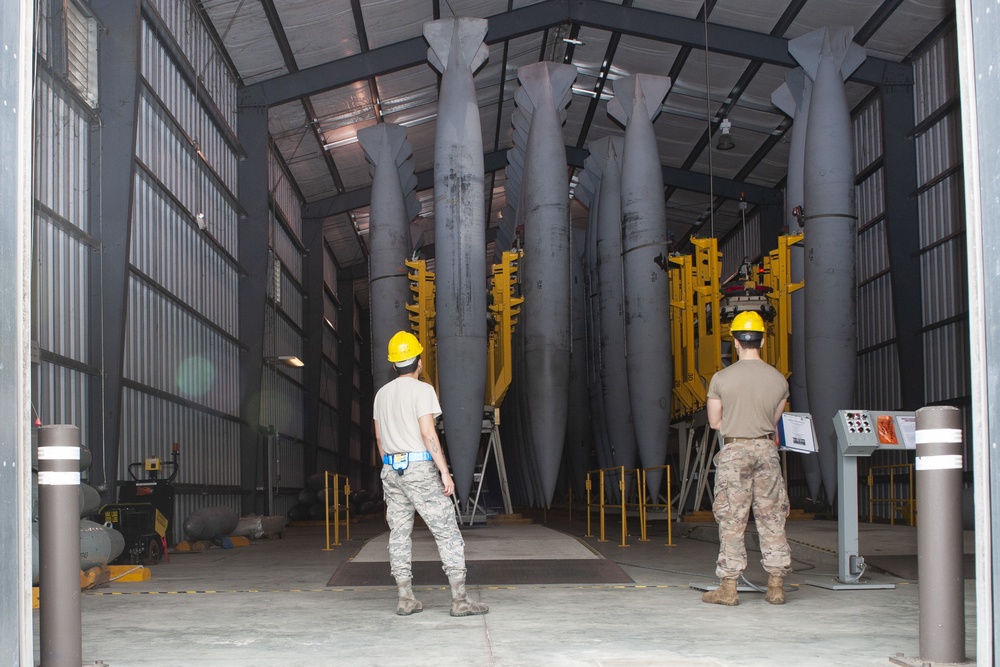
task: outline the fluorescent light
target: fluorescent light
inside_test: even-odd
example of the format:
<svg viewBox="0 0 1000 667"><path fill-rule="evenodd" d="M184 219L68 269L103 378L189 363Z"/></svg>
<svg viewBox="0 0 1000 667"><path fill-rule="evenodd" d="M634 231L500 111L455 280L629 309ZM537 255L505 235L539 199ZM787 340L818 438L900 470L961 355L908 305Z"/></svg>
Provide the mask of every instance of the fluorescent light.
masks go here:
<svg viewBox="0 0 1000 667"><path fill-rule="evenodd" d="M265 362L276 365L285 365L290 367L301 368L305 366L304 362L294 355L281 355L273 357L265 357Z"/></svg>

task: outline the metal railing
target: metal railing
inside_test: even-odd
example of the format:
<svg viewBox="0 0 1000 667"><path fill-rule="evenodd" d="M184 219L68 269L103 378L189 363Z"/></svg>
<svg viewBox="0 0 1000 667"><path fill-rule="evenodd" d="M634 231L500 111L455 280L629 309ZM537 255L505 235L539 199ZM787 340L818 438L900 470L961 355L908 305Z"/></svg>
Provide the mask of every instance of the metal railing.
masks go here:
<svg viewBox="0 0 1000 667"><path fill-rule="evenodd" d="M907 519L907 525L916 526L916 501L914 487L914 464L893 464L874 466L870 467L868 473L869 519L870 524L874 521L874 508L877 503L889 504L889 525L894 525L897 510ZM889 498L874 498L875 478L876 470L887 470L889 475ZM907 497L896 497L896 480L897 470L903 471L907 478Z"/></svg>
<svg viewBox="0 0 1000 667"><path fill-rule="evenodd" d="M587 471L586 487L587 499L587 537L593 537L592 528L592 516L595 505L599 516L599 542L606 542L606 514L609 507L621 515L621 540L620 547L628 547L628 517L627 513L630 507L638 512L640 531L640 541L647 541L647 507L665 508L668 514L668 543L664 546L674 546L672 540L671 503L652 503L647 501L647 471L663 470L666 483L666 498L671 499L670 465L638 469L627 469L622 466ZM609 484L614 484L605 480L608 476L617 481L618 494L609 500ZM628 476L634 476L638 483L630 486L627 482ZM594 481L597 477L596 502L595 497ZM633 497L634 491L635 502L629 502L629 498ZM658 488L656 497L660 498Z"/></svg>
<svg viewBox="0 0 1000 667"><path fill-rule="evenodd" d="M344 500L344 516L343 521L345 528L345 540L350 542L350 506L349 499L350 489L349 480L345 475L324 471L324 488L322 492L322 496L325 507L325 518L326 546L323 551L331 551L330 532L330 515L332 507L334 516L334 540L332 546L340 546L341 501L340 496L340 489L343 488ZM334 493L330 493L332 479Z"/></svg>

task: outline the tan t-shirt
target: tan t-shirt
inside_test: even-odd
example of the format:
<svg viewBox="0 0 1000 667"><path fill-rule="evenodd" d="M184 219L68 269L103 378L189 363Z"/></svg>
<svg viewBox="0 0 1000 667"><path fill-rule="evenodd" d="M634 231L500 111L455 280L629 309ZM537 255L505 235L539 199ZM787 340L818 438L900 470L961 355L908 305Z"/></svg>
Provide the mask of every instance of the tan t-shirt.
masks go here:
<svg viewBox="0 0 1000 667"><path fill-rule="evenodd" d="M722 421L720 431L724 437L743 437L748 438L763 437L774 432L774 416L778 405L789 396L788 385L784 376L765 361L756 359L743 359L716 373L711 379L707 397L722 400Z"/></svg>
<svg viewBox="0 0 1000 667"><path fill-rule="evenodd" d="M419 418L425 415L437 416L441 414L441 408L434 387L420 380L409 377L399 377L385 385L378 391L374 399L373 416L378 425L382 446L386 454L426 451L419 425Z"/></svg>

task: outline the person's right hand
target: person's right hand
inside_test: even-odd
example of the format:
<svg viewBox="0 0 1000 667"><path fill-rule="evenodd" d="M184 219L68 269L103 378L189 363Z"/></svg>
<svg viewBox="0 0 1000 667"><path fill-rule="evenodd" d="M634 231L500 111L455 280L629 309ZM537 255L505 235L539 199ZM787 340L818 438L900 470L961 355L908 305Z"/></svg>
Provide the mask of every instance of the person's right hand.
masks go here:
<svg viewBox="0 0 1000 667"><path fill-rule="evenodd" d="M443 485L443 492L445 496L451 496L454 492L455 487L453 479L450 473L446 470L441 472L441 478Z"/></svg>

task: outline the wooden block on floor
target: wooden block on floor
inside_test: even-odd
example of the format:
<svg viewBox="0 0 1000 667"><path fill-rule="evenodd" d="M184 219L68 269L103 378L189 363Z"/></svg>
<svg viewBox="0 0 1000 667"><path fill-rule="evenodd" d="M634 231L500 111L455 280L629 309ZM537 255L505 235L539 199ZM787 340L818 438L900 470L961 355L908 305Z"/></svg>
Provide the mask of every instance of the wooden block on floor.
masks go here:
<svg viewBox="0 0 1000 667"><path fill-rule="evenodd" d="M134 582L147 581L151 579L151 572L150 568L140 565L110 565L111 575L111 580L119 582Z"/></svg>
<svg viewBox="0 0 1000 667"><path fill-rule="evenodd" d="M250 542L249 538L245 536L231 536L228 538L234 547L244 547L249 546Z"/></svg>
<svg viewBox="0 0 1000 667"><path fill-rule="evenodd" d="M99 565L85 570L81 570L80 579L81 590L91 589L99 585L107 583L110 579L110 567L103 565Z"/></svg>

